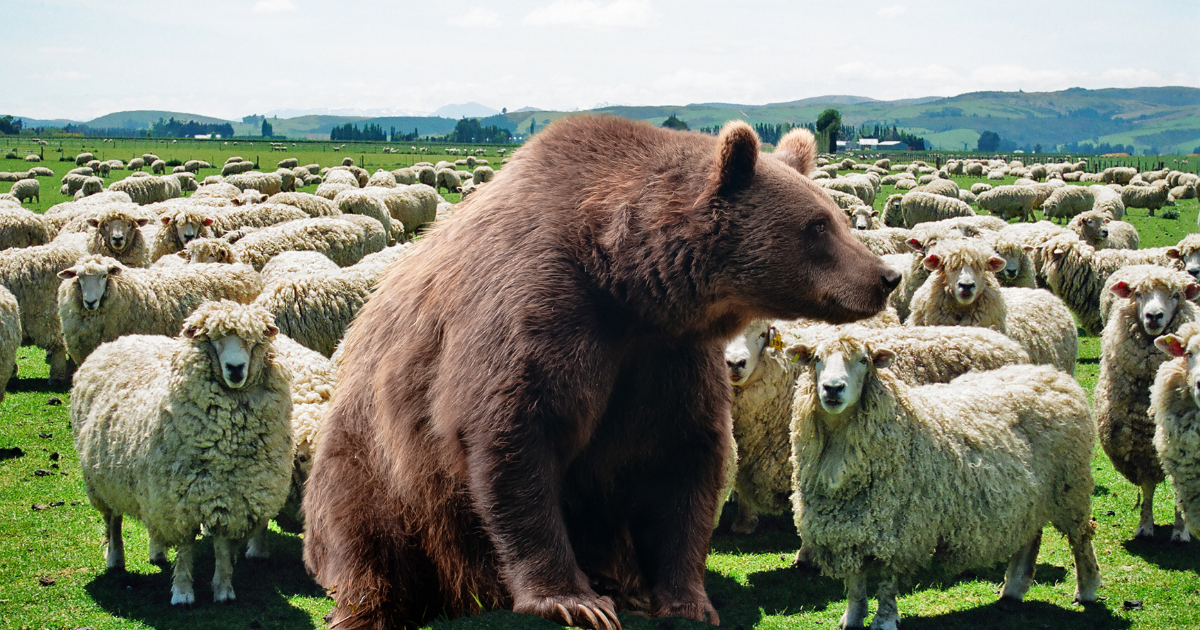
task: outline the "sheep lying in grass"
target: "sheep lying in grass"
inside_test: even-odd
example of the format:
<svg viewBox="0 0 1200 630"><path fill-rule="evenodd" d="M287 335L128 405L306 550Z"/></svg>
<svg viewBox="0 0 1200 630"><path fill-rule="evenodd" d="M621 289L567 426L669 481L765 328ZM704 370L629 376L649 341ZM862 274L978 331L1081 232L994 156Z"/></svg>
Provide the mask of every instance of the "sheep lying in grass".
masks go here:
<svg viewBox="0 0 1200 630"><path fill-rule="evenodd" d="M128 334L173 334L199 305L206 300L231 300L243 303L253 302L262 288L262 279L246 265L193 265L147 269L128 268L112 258L90 254L58 274L64 281L58 289L58 312L66 345L72 359L81 364L100 344Z"/></svg>
<svg viewBox="0 0 1200 630"><path fill-rule="evenodd" d="M1094 397L1100 442L1118 472L1142 491L1141 512L1135 538L1150 538L1154 535L1153 498L1156 487L1165 477L1153 444L1154 421L1147 411L1150 401L1150 391L1159 367L1166 358L1155 346L1155 337L1172 333L1196 319L1196 308L1190 301L1200 295L1200 285L1186 274L1154 265L1141 265L1120 270L1120 277L1109 290L1120 299L1114 302L1102 335L1100 364ZM1187 535L1178 521L1172 538L1177 540Z"/></svg>
<svg viewBox="0 0 1200 630"><path fill-rule="evenodd" d="M1171 358L1159 367L1152 386L1150 412L1155 424L1154 445L1164 472L1171 478L1176 500L1176 521L1172 540L1187 541L1193 536L1200 537L1200 451L1196 448L1200 434L1200 367L1196 366L1200 353L1200 325L1194 322L1182 326L1176 333L1160 336L1155 341L1156 347ZM1180 527L1181 519L1186 527Z"/></svg>
<svg viewBox="0 0 1200 630"><path fill-rule="evenodd" d="M1021 600L1031 585L1044 526L1049 522L1067 536L1076 564L1076 602L1096 601L1100 578L1092 542L1095 526L1091 518L1092 475L1090 466L1095 436L1085 394L1073 378L1050 367L1014 366L962 376L947 384L910 387L886 369L894 355L884 344L866 341L850 326L838 336L791 347L786 351L811 369L797 384L793 418L794 506L797 530L825 575L845 580L850 596L840 627L862 627L867 612L868 578L878 579L879 606L872 628L895 628L899 615L895 600L898 581L936 560L953 573L1010 559L1001 598Z"/></svg>
<svg viewBox="0 0 1200 630"><path fill-rule="evenodd" d="M287 498L292 468L292 449L290 376L273 351L272 341L278 331L269 315L260 309L227 301L204 304L184 322L182 338L134 334L101 346L79 369L71 398L71 421L88 499L104 518L108 537L107 568L116 570L126 566L121 529L125 513L144 522L151 542L151 561L165 561L166 548L178 547L171 589L171 604L192 604L195 600L192 574L197 532L213 537L216 568L213 580L214 602L232 601L236 597L231 583L233 547L260 534ZM266 557L267 551L257 539L246 552L247 557Z"/></svg>
<svg viewBox="0 0 1200 630"><path fill-rule="evenodd" d="M784 514L790 507L792 469L788 439L795 383L806 368L789 360L781 347L837 333L838 328L826 325L802 327L786 323L757 320L727 346L725 353L733 388L732 411L734 434L739 453L736 484L738 516L732 526L734 533L749 534L756 528L759 514ZM1003 335L986 329L955 327L931 327L909 328L895 326L868 329L867 338L889 345L897 354L891 370L908 385L945 383L971 370L989 370L1012 364L1029 362L1027 355L1015 342Z"/></svg>

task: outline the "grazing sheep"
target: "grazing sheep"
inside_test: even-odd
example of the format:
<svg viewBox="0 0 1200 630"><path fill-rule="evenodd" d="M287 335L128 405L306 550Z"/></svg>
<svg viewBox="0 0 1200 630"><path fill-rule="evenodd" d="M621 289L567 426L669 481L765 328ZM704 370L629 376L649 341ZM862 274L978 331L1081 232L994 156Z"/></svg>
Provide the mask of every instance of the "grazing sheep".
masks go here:
<svg viewBox="0 0 1200 630"><path fill-rule="evenodd" d="M151 543L151 561L165 561L168 547L178 547L172 583L172 604L194 604L192 572L197 532L213 537L216 568L213 582L214 602L232 601L235 597L231 581L233 547L260 534L285 502L291 481L292 451L290 376L274 353L272 342L278 331L269 315L258 308L230 302L205 303L185 321L182 338L135 334L102 346L80 369L71 399L71 419L88 499L104 518L108 537L107 568L120 570L125 564L121 526L124 513L145 523ZM258 539L247 550L247 557L265 557L268 552Z"/></svg>
<svg viewBox="0 0 1200 630"><path fill-rule="evenodd" d="M1102 172L1103 182L1107 184L1112 183L1123 185L1128 185L1138 173L1137 169L1132 167L1109 167Z"/></svg>
<svg viewBox="0 0 1200 630"><path fill-rule="evenodd" d="M1149 414L1153 417L1155 426L1154 445L1164 472L1170 477L1176 498L1176 518L1172 541L1187 542L1193 536L1200 536L1200 451L1196 449L1197 437L1200 432L1200 375L1196 357L1200 356L1200 325L1195 322L1183 325L1176 333L1161 336L1155 339L1156 347L1171 357L1158 368L1151 390Z"/></svg>
<svg viewBox="0 0 1200 630"><path fill-rule="evenodd" d="M9 192L20 202L31 201L35 203L40 203L40 182L35 179L24 179L14 183Z"/></svg>
<svg viewBox="0 0 1200 630"><path fill-rule="evenodd" d="M865 342L851 326L843 334L809 345L792 346L787 352L812 369L798 383L793 415L794 509L797 529L825 575L845 580L850 597L840 627L862 627L867 610L868 576L879 578L879 607L871 627L895 628L899 615L896 605L896 582L937 559L951 573L1010 560L1001 597L1021 601L1032 581L1043 528L1048 521L1067 536L1076 563L1076 601L1095 601L1101 580L1091 540L1096 527L1091 518L1092 479L1090 465L1095 436L1085 394L1073 378L1049 367L1013 366L961 376L950 383L910 387L885 369L895 355L882 343Z"/></svg>
<svg viewBox="0 0 1200 630"><path fill-rule="evenodd" d="M474 169L471 180L476 184L482 184L490 181L495 177L495 172L490 166L479 166Z"/></svg>
<svg viewBox="0 0 1200 630"><path fill-rule="evenodd" d="M937 194L913 190L905 194L901 201L901 208L905 227L911 228L920 223L940 220L954 217L971 216L975 214L969 205L956 198L952 198Z"/></svg>
<svg viewBox="0 0 1200 630"><path fill-rule="evenodd" d="M1035 209L1044 201L1039 192L1032 187L1026 186L1002 185L977 194L977 203L980 209L1007 220L1011 216L1019 216L1021 221L1031 221L1036 219Z"/></svg>
<svg viewBox="0 0 1200 630"><path fill-rule="evenodd" d="M1169 188L1165 182L1160 181L1148 186L1127 186L1121 190L1121 200L1125 208L1143 208L1148 209L1150 217L1154 215L1154 211L1168 204L1170 196Z"/></svg>
<svg viewBox="0 0 1200 630"><path fill-rule="evenodd" d="M221 177L226 177L251 171L255 168L254 162L244 161L232 161L226 163L222 168L221 173Z"/></svg>
<svg viewBox="0 0 1200 630"><path fill-rule="evenodd" d="M109 190L124 192L128 194L134 203L146 205L163 201L181 196L181 188L176 181L172 187L166 177L149 176L143 177L130 177L113 183L109 186Z"/></svg>
<svg viewBox="0 0 1200 630"><path fill-rule="evenodd" d="M236 242L234 249L241 261L259 271L274 256L284 251L293 250L315 251L324 254L341 266L348 266L358 262L366 255L383 249L386 244L382 239L372 239L361 226L342 217L303 218L265 227L246 235Z"/></svg>
<svg viewBox="0 0 1200 630"><path fill-rule="evenodd" d="M6 384L16 373L16 361L17 353L21 346L23 337L19 307L16 297L0 286L0 402L4 401Z"/></svg>
<svg viewBox="0 0 1200 630"><path fill-rule="evenodd" d="M1058 219L1061 224L1063 218L1069 219L1084 212L1092 210L1095 200L1091 187L1075 186L1065 186L1055 189L1041 205L1045 219Z"/></svg>
<svg viewBox="0 0 1200 630"><path fill-rule="evenodd" d="M135 171L139 171L146 166L146 164L143 159L144 158L136 157L130 160L127 164L128 170Z"/></svg>
<svg viewBox="0 0 1200 630"><path fill-rule="evenodd" d="M339 269L281 276L273 274L274 279L266 285L256 302L271 312L284 333L299 343L326 356L331 356L351 322L367 299L384 272L406 254L409 246L401 244L366 256L357 264Z"/></svg>
<svg viewBox="0 0 1200 630"><path fill-rule="evenodd" d="M283 183L281 175L277 173L243 172L225 177L225 182L236 187L241 191L252 189L258 190L268 196L282 192Z"/></svg>
<svg viewBox="0 0 1200 630"><path fill-rule="evenodd" d="M90 254L58 274L64 281L58 289L58 312L68 352L73 360L80 364L101 344L129 334L172 334L201 303L207 300L232 300L243 303L251 303L262 289L262 277L245 265L191 265L145 269L129 268L112 258Z"/></svg>
<svg viewBox="0 0 1200 630"><path fill-rule="evenodd" d="M150 168L154 174L165 174L166 164L162 159L157 159L150 164Z"/></svg>
<svg viewBox="0 0 1200 630"><path fill-rule="evenodd" d="M60 192L65 195L72 196L76 194L93 175L80 173L69 173L61 179L62 188L60 188ZM100 180L102 186L104 181Z"/></svg>
<svg viewBox="0 0 1200 630"><path fill-rule="evenodd" d="M308 193L288 192L273 195L266 200L271 203L290 205L300 209L311 217L330 216L336 216L342 214L336 204L329 199Z"/></svg>
<svg viewBox="0 0 1200 630"><path fill-rule="evenodd" d="M1191 277L1176 271L1153 265L1143 265L1123 270L1121 280L1112 285L1110 291L1120 299L1113 303L1102 334L1100 364L1094 397L1100 443L1117 471L1142 491L1141 512L1135 538L1148 538L1154 535L1153 498L1156 487L1165 477L1153 443L1154 419L1147 411L1150 404L1150 391L1159 367L1167 357L1154 346L1155 337L1172 333L1196 319L1196 308L1190 301L1200 295L1200 286ZM1181 527L1172 536L1177 539L1185 535Z"/></svg>
<svg viewBox="0 0 1200 630"><path fill-rule="evenodd" d="M88 152L84 152L77 155L75 159L76 166L82 166L95 159L94 155Z"/></svg>
<svg viewBox="0 0 1200 630"><path fill-rule="evenodd" d="M74 194L74 199L77 200L103 192L103 181L98 177L91 176L85 177L79 189Z"/></svg>
<svg viewBox="0 0 1200 630"><path fill-rule="evenodd" d="M279 161L277 164L277 168L296 168L298 165L298 160L295 158L287 158Z"/></svg>
<svg viewBox="0 0 1200 630"><path fill-rule="evenodd" d="M446 188L447 192L458 192L461 188L462 183L457 171L452 168L446 168L436 171L436 182L434 188L437 189Z"/></svg>
<svg viewBox="0 0 1200 630"><path fill-rule="evenodd" d="M18 302L24 345L35 345L45 350L49 371L49 384L55 387L70 383L70 373L72 369L64 342L58 311L57 293L60 282L57 273L69 267L79 258L87 254L83 240L77 239L38 246L0 251L0 285L12 293Z"/></svg>
<svg viewBox="0 0 1200 630"><path fill-rule="evenodd" d="M959 189L955 183L946 179L935 179L929 183L911 192L922 192L939 195L955 199L959 199Z"/></svg>
<svg viewBox="0 0 1200 630"><path fill-rule="evenodd" d="M809 340L838 332L838 327L819 325L801 328L788 323L757 320L726 346L725 354L733 388L732 411L734 433L739 453L737 480L738 517L731 527L735 533L750 534L756 527L759 514L783 514L789 509L792 473L788 436L795 385L805 368L791 361L783 349L802 339ZM945 383L971 370L988 370L1029 361L1026 354L1014 341L999 333L984 329L956 327L929 327L909 328L894 326L864 330L865 338L892 348L896 356L891 368L894 374L909 385Z"/></svg>

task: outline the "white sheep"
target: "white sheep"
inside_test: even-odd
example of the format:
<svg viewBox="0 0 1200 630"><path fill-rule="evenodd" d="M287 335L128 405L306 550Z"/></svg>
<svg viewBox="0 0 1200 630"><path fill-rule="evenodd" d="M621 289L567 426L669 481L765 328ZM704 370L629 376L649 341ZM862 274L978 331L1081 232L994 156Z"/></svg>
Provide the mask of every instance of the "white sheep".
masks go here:
<svg viewBox="0 0 1200 630"><path fill-rule="evenodd" d="M21 346L23 337L19 307L16 297L6 289L0 286L0 403L5 398L5 387L9 379L15 375L17 367L16 362L17 353Z"/></svg>
<svg viewBox="0 0 1200 630"><path fill-rule="evenodd" d="M1121 200L1125 208L1147 208L1151 217L1156 210L1168 204L1170 193L1169 187L1165 181L1159 181L1147 186L1125 186L1121 191Z"/></svg>
<svg viewBox="0 0 1200 630"><path fill-rule="evenodd" d="M1200 324L1193 322L1183 326L1173 334L1162 335L1155 340L1156 347L1173 358L1159 366L1151 389L1149 414L1153 417L1155 426L1154 445L1164 472L1171 478L1176 500L1176 520L1172 540L1187 541L1193 536L1200 537L1200 451L1197 447L1200 442L1200 370L1196 364L1200 353Z"/></svg>
<svg viewBox="0 0 1200 630"><path fill-rule="evenodd" d="M129 268L112 258L90 254L59 273L62 282L57 295L58 312L67 349L72 359L81 364L100 344L128 334L172 334L201 303L208 300L231 300L243 303L251 303L262 289L262 278L246 265L191 265L145 269Z"/></svg>
<svg viewBox="0 0 1200 630"><path fill-rule="evenodd" d="M1165 477L1152 442L1154 421L1147 411L1150 401L1150 390L1157 371L1166 358L1154 345L1155 337L1172 333L1196 319L1197 308L1189 301L1200 296L1200 287L1191 277L1177 271L1153 265L1139 265L1120 270L1108 290L1118 298L1109 307L1108 319L1102 333L1100 365L1094 397L1100 442L1118 472L1142 490L1141 512L1135 537L1153 537L1154 531L1152 506L1155 488ZM1172 536L1177 539L1187 534L1178 526Z"/></svg>
<svg viewBox="0 0 1200 630"><path fill-rule="evenodd" d="M35 179L23 179L14 183L9 191L19 202L23 203L27 201L31 201L35 203L40 203L40 183Z"/></svg>
<svg viewBox="0 0 1200 630"><path fill-rule="evenodd" d="M49 366L49 385L58 386L70 383L70 374L73 368L65 346L58 311L57 292L61 281L57 275L60 271L69 267L79 258L86 255L85 239L75 239L38 246L0 250L0 285L12 293L18 302L24 345L34 345L46 351L45 359Z"/></svg>
<svg viewBox="0 0 1200 630"><path fill-rule="evenodd" d="M1091 187L1075 186L1064 186L1053 190L1051 194L1040 206L1046 219L1058 219L1060 223L1064 219L1069 219L1084 212L1092 210L1095 200Z"/></svg>
<svg viewBox="0 0 1200 630"><path fill-rule="evenodd" d="M19 205L11 206L0 203L0 250L11 248L20 248L47 244L50 240L50 226L41 214L35 213L24 208Z"/></svg>
<svg viewBox="0 0 1200 630"><path fill-rule="evenodd" d="M128 194L135 204L145 205L164 201L181 196L181 188L176 180L173 184L166 177L150 176L143 177L130 177L113 183L109 186L109 190L124 192Z"/></svg>
<svg viewBox="0 0 1200 630"><path fill-rule="evenodd" d="M336 217L324 217L297 219L270 226L248 233L234 244L234 249L241 261L259 271L273 257L281 252L291 250L304 250L322 253L341 266L353 265L369 254L382 250L387 244L363 229L362 225L348 219L349 214Z"/></svg>
<svg viewBox="0 0 1200 630"><path fill-rule="evenodd" d="M990 244L997 254L1005 260L1004 266L994 273L1001 287L1014 287L1037 288L1034 262L1031 253L1035 248L1017 239L1013 233L1002 230L987 237Z"/></svg>
<svg viewBox="0 0 1200 630"><path fill-rule="evenodd" d="M129 207L115 204L101 207L100 211L93 216L86 219L86 225L90 227L87 246L88 253L112 257L128 267L149 267L150 261L147 240L141 229L149 224L149 219L134 209L138 206Z"/></svg>
<svg viewBox="0 0 1200 630"><path fill-rule="evenodd" d="M1018 216L1023 221L1029 221L1036 218L1035 209L1045 200L1036 189L1028 186L1002 185L977 194L977 203L980 209L1001 217L1007 220L1011 216Z"/></svg>
<svg viewBox="0 0 1200 630"><path fill-rule="evenodd" d="M814 367L798 383L793 415L794 511L798 531L825 575L845 580L850 595L840 627L862 627L867 612L868 576L879 578L879 607L871 627L895 629L899 615L895 600L898 581L937 559L951 573L1010 560L1001 597L1020 601L1031 584L1044 526L1049 522L1066 535L1076 563L1076 602L1096 601L1100 578L1092 542L1096 525L1091 518L1092 475L1090 466L1095 436L1085 394L1073 378L1050 367L1011 366L988 372L972 372L945 384L910 387L886 369L894 355L884 344L864 342L850 326L842 335L787 349L799 362Z"/></svg>
<svg viewBox="0 0 1200 630"><path fill-rule="evenodd" d="M288 494L292 468L292 449L290 375L273 352L272 341L278 331L269 315L260 309L231 302L215 302L202 305L184 324L182 338L135 334L101 346L80 368L71 397L71 419L88 499L104 518L108 539L107 568L120 569L126 566L121 528L125 513L140 519L149 531L151 561L165 561L168 547L178 547L171 590L171 604L192 604L195 600L192 575L196 535L201 531L213 538L216 561L213 589L216 603L236 599L231 582L233 547L262 533L269 519L279 512ZM268 555L261 539L254 540L245 554L250 558Z"/></svg>
<svg viewBox="0 0 1200 630"><path fill-rule="evenodd" d="M956 198L952 198L942 195L914 190L905 194L901 201L901 209L905 227L911 228L920 223L943 220L949 218L968 216L972 216L976 213L969 205Z"/></svg>
<svg viewBox="0 0 1200 630"><path fill-rule="evenodd" d="M282 176L278 173L244 172L225 177L225 183L235 186L241 191L249 189L255 189L268 196L282 192L283 185Z"/></svg>

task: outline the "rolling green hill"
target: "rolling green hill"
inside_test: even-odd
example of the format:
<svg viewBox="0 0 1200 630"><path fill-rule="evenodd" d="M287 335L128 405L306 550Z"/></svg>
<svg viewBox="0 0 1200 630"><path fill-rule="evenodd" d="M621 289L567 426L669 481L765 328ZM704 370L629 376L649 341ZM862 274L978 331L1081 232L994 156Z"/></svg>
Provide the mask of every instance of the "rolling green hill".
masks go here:
<svg viewBox="0 0 1200 630"><path fill-rule="evenodd" d="M87 126L93 128L121 128L146 129L161 118L165 120L172 118L182 122L191 121L206 124L223 124L231 121L201 115L166 111L142 110L135 110L112 113L86 122Z"/></svg>

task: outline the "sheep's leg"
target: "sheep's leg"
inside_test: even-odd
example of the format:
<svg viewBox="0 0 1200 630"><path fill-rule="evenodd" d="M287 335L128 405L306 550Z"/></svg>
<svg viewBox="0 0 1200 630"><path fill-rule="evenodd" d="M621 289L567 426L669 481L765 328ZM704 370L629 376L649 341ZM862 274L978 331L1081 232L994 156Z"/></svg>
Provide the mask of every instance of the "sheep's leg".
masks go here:
<svg viewBox="0 0 1200 630"><path fill-rule="evenodd" d="M1177 494L1175 505L1175 518L1173 530L1171 538L1171 542L1176 543L1190 543L1190 533L1185 522L1181 502Z"/></svg>
<svg viewBox="0 0 1200 630"><path fill-rule="evenodd" d="M246 559L266 559L270 557L270 552L267 540L267 531L266 522L264 522L250 539L245 555Z"/></svg>
<svg viewBox="0 0 1200 630"><path fill-rule="evenodd" d="M1009 565L1006 573L1004 586L1001 591L1001 598L1022 601L1032 582L1036 567L1036 561L1040 548L1042 534L1040 530L1033 540L1028 544L1020 549L1011 556Z"/></svg>
<svg viewBox="0 0 1200 630"><path fill-rule="evenodd" d="M50 386L55 387L70 384L69 366L68 365L69 358L64 345L61 347L51 348L46 350L46 362L50 365L48 381Z"/></svg>
<svg viewBox="0 0 1200 630"><path fill-rule="evenodd" d="M737 534L746 535L753 533L757 527L759 519L757 511L744 501L739 500L737 503L738 507L738 515L731 527L732 531Z"/></svg>
<svg viewBox="0 0 1200 630"><path fill-rule="evenodd" d="M870 626L872 630L897 630L899 615L896 599L897 589L894 577L889 576L881 582L877 591L878 609Z"/></svg>
<svg viewBox="0 0 1200 630"><path fill-rule="evenodd" d="M193 588L193 567L195 551L195 540L189 540L178 546L173 575L171 605L190 605L194 603L195 599Z"/></svg>
<svg viewBox="0 0 1200 630"><path fill-rule="evenodd" d="M223 536L214 536L213 543L214 549L215 569L212 583L214 602L231 602L235 600L235 596L231 581L232 577L232 568L233 546L230 540Z"/></svg>
<svg viewBox="0 0 1200 630"><path fill-rule="evenodd" d="M845 579L848 599L846 610L839 623L839 627L844 629L864 627L864 620L868 611L867 592L867 581L864 573Z"/></svg>
<svg viewBox="0 0 1200 630"><path fill-rule="evenodd" d="M1142 500L1138 527L1135 533L1135 538L1152 539L1154 535L1153 506L1153 500L1156 484L1153 482L1144 482L1141 487L1142 493Z"/></svg>
<svg viewBox="0 0 1200 630"><path fill-rule="evenodd" d="M106 558L106 565L108 569L123 569L126 565L123 543L122 525L123 514L115 512L111 512L105 515L108 542Z"/></svg>
<svg viewBox="0 0 1200 630"><path fill-rule="evenodd" d="M168 562L166 551L166 546L152 535L149 537L148 551L149 561L151 564L164 565Z"/></svg>
<svg viewBox="0 0 1200 630"><path fill-rule="evenodd" d="M1082 522L1081 526L1065 532L1074 557L1076 569L1077 586L1073 601L1080 603L1088 603L1097 601L1097 592L1101 585L1100 573L1092 541L1097 524L1089 516Z"/></svg>

